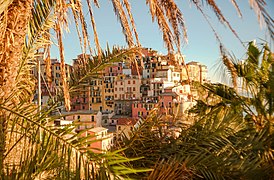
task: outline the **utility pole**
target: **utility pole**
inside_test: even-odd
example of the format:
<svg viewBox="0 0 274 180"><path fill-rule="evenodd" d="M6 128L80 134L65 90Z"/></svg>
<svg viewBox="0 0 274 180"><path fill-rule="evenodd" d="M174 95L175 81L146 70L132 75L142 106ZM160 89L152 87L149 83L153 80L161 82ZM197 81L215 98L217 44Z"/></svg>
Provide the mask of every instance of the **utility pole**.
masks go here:
<svg viewBox="0 0 274 180"><path fill-rule="evenodd" d="M38 77L38 111L40 115L41 112L41 104L42 106L41 99L41 63L40 54L39 57L37 59L37 63Z"/></svg>

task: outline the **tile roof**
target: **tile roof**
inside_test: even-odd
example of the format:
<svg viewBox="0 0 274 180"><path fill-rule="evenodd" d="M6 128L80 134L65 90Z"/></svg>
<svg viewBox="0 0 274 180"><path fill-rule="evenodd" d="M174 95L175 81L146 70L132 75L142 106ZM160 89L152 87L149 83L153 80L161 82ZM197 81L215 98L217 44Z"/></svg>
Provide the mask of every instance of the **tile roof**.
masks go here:
<svg viewBox="0 0 274 180"><path fill-rule="evenodd" d="M119 118L117 121L117 125L135 125L137 123L138 119L129 117L130 118Z"/></svg>

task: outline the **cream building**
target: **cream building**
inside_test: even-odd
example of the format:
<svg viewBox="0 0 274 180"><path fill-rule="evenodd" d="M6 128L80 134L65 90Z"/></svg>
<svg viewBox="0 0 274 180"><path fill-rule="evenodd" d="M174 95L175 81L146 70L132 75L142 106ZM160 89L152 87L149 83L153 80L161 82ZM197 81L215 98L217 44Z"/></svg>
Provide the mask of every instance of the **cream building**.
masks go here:
<svg viewBox="0 0 274 180"><path fill-rule="evenodd" d="M193 62L190 62L186 64L188 72L189 77L191 81L197 81L203 83L207 81L207 73L208 71L206 66L201 64L202 63L191 61Z"/></svg>
<svg viewBox="0 0 274 180"><path fill-rule="evenodd" d="M140 99L141 97L140 86L141 88L141 78L140 80L138 76L129 76L121 75L116 78L114 85L114 100L125 100Z"/></svg>
<svg viewBox="0 0 274 180"><path fill-rule="evenodd" d="M99 112L93 111L86 110L88 111L84 111L66 112L62 113L62 116L63 114L65 120L69 120L74 122L76 126L76 132L78 132L82 130L93 128L97 126L99 121L100 123L102 120L101 121L102 116L100 116Z"/></svg>

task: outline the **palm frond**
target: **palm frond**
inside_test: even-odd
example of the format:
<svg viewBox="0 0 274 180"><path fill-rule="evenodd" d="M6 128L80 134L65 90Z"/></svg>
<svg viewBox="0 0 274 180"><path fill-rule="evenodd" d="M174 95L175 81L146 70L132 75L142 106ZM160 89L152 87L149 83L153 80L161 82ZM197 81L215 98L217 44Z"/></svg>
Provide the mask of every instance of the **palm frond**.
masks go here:
<svg viewBox="0 0 274 180"><path fill-rule="evenodd" d="M119 20L123 30L124 36L125 34L126 41L129 46L129 47L133 47L134 46L134 42L131 30L127 17L120 1L121 0L113 0L111 1L114 9L114 11Z"/></svg>
<svg viewBox="0 0 274 180"><path fill-rule="evenodd" d="M60 48L59 49L60 53L61 65L61 76L63 88L64 93L65 105L67 111L70 111L70 99L68 83L66 75L65 64L64 52L64 48L62 38L62 32L59 21L56 25L58 27L56 27L58 42Z"/></svg>
<svg viewBox="0 0 274 180"><path fill-rule="evenodd" d="M127 1L129 0L123 0L123 2L126 8L128 16L129 16L131 24L135 37L138 48L139 47L141 46L138 36L138 35L135 24L133 16L131 10L131 6L129 2Z"/></svg>
<svg viewBox="0 0 274 180"><path fill-rule="evenodd" d="M261 27L265 25L266 25L270 35L270 37L273 41L274 37L274 21L272 17L270 15L266 10L265 5L266 7L266 2L263 0L249 0L249 3L252 9L253 9L257 16L258 22L260 23Z"/></svg>
<svg viewBox="0 0 274 180"><path fill-rule="evenodd" d="M101 50L101 47L99 41L98 35L97 32L96 25L94 17L92 8L89 0L87 0L87 2L89 10L91 21L91 22L93 29L94 35L94 39L97 50L97 53L100 60L102 52Z"/></svg>

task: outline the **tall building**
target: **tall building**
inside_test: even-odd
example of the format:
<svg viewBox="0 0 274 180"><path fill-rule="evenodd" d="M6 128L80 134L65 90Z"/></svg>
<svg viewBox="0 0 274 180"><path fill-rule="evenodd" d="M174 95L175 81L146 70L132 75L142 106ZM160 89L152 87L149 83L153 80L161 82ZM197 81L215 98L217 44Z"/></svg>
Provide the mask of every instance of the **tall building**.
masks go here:
<svg viewBox="0 0 274 180"><path fill-rule="evenodd" d="M193 62L190 62L186 64L188 72L189 77L191 81L196 81L202 83L208 82L207 81L207 74L208 70L206 66L201 64L202 63L191 61Z"/></svg>

